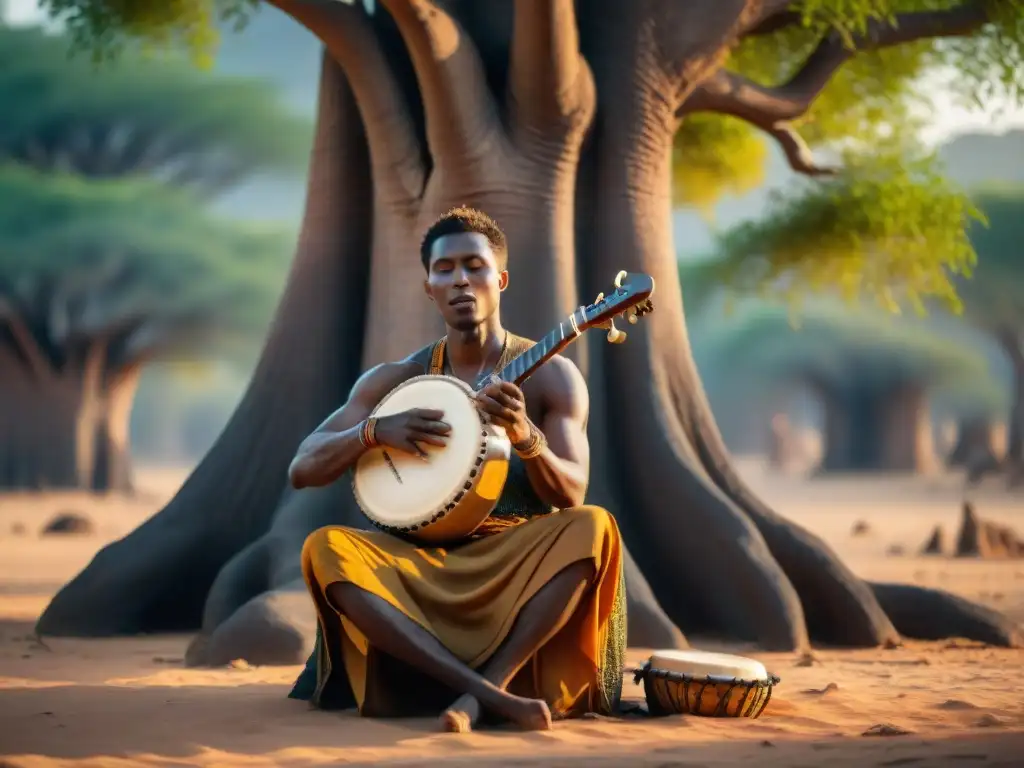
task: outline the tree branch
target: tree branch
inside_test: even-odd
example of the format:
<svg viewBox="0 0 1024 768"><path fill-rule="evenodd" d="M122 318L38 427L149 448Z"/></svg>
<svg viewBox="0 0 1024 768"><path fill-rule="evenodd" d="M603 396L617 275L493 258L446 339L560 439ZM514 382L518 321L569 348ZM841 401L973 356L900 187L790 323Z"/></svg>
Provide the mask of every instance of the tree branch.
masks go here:
<svg viewBox="0 0 1024 768"><path fill-rule="evenodd" d="M40 379L50 376L53 371L44 354L40 345L23 319L22 314L14 304L8 300L0 297L0 325L6 324L17 348L26 361L35 376Z"/></svg>
<svg viewBox="0 0 1024 768"><path fill-rule="evenodd" d="M702 83L687 100L680 111L680 116L705 111L733 116L757 127L776 140L794 171L811 177L834 175L837 169L817 165L809 148L793 127L786 120L777 118L773 109L765 103L771 99L764 94L765 89L740 76L725 70L719 70Z"/></svg>
<svg viewBox="0 0 1024 768"><path fill-rule="evenodd" d="M789 123L806 113L840 67L860 51L875 50L930 38L962 36L974 32L988 20L982 2L970 2L945 10L896 14L894 25L882 20L871 20L863 34L855 35L850 46L838 31L828 33L792 78L780 86L763 86L735 73L721 69L701 83L679 109L679 116L702 111L710 111L737 117L763 130L778 141L794 171L813 176L833 174L835 170L818 166L814 163L809 149Z"/></svg>
<svg viewBox="0 0 1024 768"><path fill-rule="evenodd" d="M428 0L380 0L395 21L409 51L422 96L429 149L436 162L465 163L468 155L482 156L493 150L490 139L497 135L500 125L495 104L487 84L483 64L472 40L452 17Z"/></svg>
<svg viewBox="0 0 1024 768"><path fill-rule="evenodd" d="M592 75L580 52L578 31L573 0L516 0L509 79L509 97L516 119L527 128L541 130L552 122L587 123L592 115L595 97Z"/></svg>
<svg viewBox="0 0 1024 768"><path fill-rule="evenodd" d="M769 35L786 28L798 25L802 20L802 13L795 11L779 10L769 10L768 15L763 15L758 19L745 31L741 34L741 38ZM785 0L783 6L789 6L789 0Z"/></svg>
<svg viewBox="0 0 1024 768"><path fill-rule="evenodd" d="M397 182L397 189L412 198L419 198L424 188L427 173L422 148L415 134L413 120L392 68L385 56L376 31L361 2L348 3L335 0L266 0L271 4L303 25L321 40L331 57L341 66L350 85L365 126L375 177L387 184Z"/></svg>

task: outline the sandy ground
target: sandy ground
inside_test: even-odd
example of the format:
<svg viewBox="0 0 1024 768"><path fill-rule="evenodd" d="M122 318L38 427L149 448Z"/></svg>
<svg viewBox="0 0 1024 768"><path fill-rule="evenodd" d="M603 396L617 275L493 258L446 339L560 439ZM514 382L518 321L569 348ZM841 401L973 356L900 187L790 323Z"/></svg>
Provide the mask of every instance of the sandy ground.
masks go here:
<svg viewBox="0 0 1024 768"><path fill-rule="evenodd" d="M126 533L162 503L183 479L180 470L148 470L141 479L148 495L136 500L97 500L80 496L0 497L0 766L280 766L358 764L654 765L705 766L755 761L761 766L1015 766L1024 764L1024 652L993 649L963 642L913 643L896 650L818 651L808 667L793 655L730 649L762 660L782 681L764 715L758 720L717 720L691 717L592 719L557 724L552 732L524 734L496 729L465 735L436 734L428 721L372 722L344 714L317 712L284 697L298 667L186 670L181 662L188 637L176 636L93 641L32 638L32 622L60 584L84 566L101 545ZM940 586L998 607L1024 621L1024 561L979 562L913 555L935 524L944 524L952 537L958 516L959 481L951 476L932 480L866 477L814 482L768 475L748 461L743 472L777 507L824 537L865 577ZM97 524L94 535L40 538L38 530L54 513L64 510L83 511ZM978 512L1024 530L1024 502L992 489L978 495ZM872 528L865 536L851 536L851 527L860 519ZM896 735L868 735L878 725L895 726ZM646 651L633 648L630 662L643 661ZM627 696L641 698L642 691L627 682ZM902 546L907 554L891 554L892 546Z"/></svg>

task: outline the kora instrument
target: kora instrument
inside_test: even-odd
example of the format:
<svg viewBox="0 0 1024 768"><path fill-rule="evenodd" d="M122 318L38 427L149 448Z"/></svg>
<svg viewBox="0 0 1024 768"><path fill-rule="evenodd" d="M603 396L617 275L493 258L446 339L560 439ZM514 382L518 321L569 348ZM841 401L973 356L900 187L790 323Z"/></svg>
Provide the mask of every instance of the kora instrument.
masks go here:
<svg viewBox="0 0 1024 768"><path fill-rule="evenodd" d="M474 532L490 514L501 495L508 473L511 445L503 429L486 422L474 403L475 390L460 380L449 376L419 375L397 386L381 400L370 415L379 418L415 408L440 409L451 428L446 447L423 446L429 460L380 445L363 452L353 471L353 492L361 511L376 528L433 545L460 541ZM496 376L519 386L545 363L591 328L605 328L609 343L623 343L627 334L615 326L615 317L624 316L631 325L653 310L654 281L649 275L621 271L607 294L599 294L593 303L580 307L531 347L511 361Z"/></svg>

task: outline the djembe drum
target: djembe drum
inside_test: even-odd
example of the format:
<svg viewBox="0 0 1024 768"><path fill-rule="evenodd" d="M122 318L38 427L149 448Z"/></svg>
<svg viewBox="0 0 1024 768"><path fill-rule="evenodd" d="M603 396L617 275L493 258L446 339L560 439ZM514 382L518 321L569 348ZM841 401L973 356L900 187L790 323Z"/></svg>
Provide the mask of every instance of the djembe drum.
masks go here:
<svg viewBox="0 0 1024 768"><path fill-rule="evenodd" d="M645 664L634 670L634 683L643 683L649 713L654 716L674 714L690 714L708 717L740 717L757 718L765 709L771 697L773 686L780 682L780 678L769 673L761 663L747 657L688 649L656 651Z"/></svg>

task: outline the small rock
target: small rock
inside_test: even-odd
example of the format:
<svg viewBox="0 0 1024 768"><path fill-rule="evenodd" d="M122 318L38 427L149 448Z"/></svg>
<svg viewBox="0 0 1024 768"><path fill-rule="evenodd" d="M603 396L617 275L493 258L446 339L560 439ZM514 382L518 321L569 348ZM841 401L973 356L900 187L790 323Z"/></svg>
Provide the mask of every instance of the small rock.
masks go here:
<svg viewBox="0 0 1024 768"><path fill-rule="evenodd" d="M228 667L237 670L252 670L254 667L250 663L243 659L235 659L228 663Z"/></svg>
<svg viewBox="0 0 1024 768"><path fill-rule="evenodd" d="M184 659L180 657L168 657L156 656L152 658L152 662L159 664L182 664L184 661Z"/></svg>
<svg viewBox="0 0 1024 768"><path fill-rule="evenodd" d="M59 513L43 526L40 535L44 536L51 535L84 535L91 534L96 530L93 521L78 512L68 511Z"/></svg>
<svg viewBox="0 0 1024 768"><path fill-rule="evenodd" d="M19 522L15 522L10 526L10 531L13 536L22 536L26 535L27 531L26 527L23 523Z"/></svg>
<svg viewBox="0 0 1024 768"><path fill-rule="evenodd" d="M898 736L911 734L912 732L897 725L886 723L873 725L861 735L864 736Z"/></svg>
<svg viewBox="0 0 1024 768"><path fill-rule="evenodd" d="M941 525L936 525L931 534L920 550L922 555L941 555L946 553L949 548L945 531Z"/></svg>
<svg viewBox="0 0 1024 768"><path fill-rule="evenodd" d="M773 747L775 746L773 742L769 740L764 740L760 743L762 747Z"/></svg>
<svg viewBox="0 0 1024 768"><path fill-rule="evenodd" d="M938 705L938 708L948 710L965 710L976 709L976 706L967 701L955 699L949 699Z"/></svg>
<svg viewBox="0 0 1024 768"><path fill-rule="evenodd" d="M1003 721L990 713L986 713L979 718L974 724L975 727L998 727L1004 725Z"/></svg>
<svg viewBox="0 0 1024 768"><path fill-rule="evenodd" d="M853 525L851 531L851 535L855 537L867 535L871 532L871 527L866 521L858 520Z"/></svg>
<svg viewBox="0 0 1024 768"><path fill-rule="evenodd" d="M886 554L890 556L903 556L905 553L905 547L901 544L892 544L886 549Z"/></svg>
<svg viewBox="0 0 1024 768"><path fill-rule="evenodd" d="M798 657L794 664L795 667L811 667L818 663L818 659L810 652L803 652Z"/></svg>

